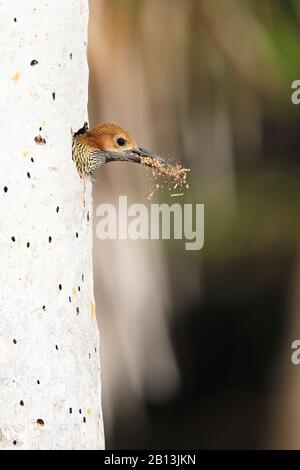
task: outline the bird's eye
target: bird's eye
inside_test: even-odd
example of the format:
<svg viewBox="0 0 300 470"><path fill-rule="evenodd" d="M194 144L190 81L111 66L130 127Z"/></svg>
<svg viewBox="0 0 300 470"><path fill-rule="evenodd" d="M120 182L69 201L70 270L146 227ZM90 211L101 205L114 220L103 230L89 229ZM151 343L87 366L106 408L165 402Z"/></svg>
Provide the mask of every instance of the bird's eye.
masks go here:
<svg viewBox="0 0 300 470"><path fill-rule="evenodd" d="M116 141L119 146L123 146L126 145L127 142L126 141L123 137L118 137Z"/></svg>

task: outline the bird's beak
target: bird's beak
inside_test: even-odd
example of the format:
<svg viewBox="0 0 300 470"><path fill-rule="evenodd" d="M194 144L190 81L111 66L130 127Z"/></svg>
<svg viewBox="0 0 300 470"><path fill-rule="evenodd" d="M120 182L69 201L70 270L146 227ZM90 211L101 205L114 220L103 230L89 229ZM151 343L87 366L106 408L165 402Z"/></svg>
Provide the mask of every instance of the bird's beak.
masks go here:
<svg viewBox="0 0 300 470"><path fill-rule="evenodd" d="M132 149L131 152L135 155L152 158L152 159L163 160L158 154L152 152L145 149L141 147L137 147Z"/></svg>
<svg viewBox="0 0 300 470"><path fill-rule="evenodd" d="M127 161L141 164L141 163L151 167L146 163L142 161L142 157L146 157L160 162L162 164L166 165L170 165L169 161L164 159L159 155L145 149L141 147L137 147L121 152L113 152L97 151L97 154L100 156L104 163L108 163L114 161Z"/></svg>
<svg viewBox="0 0 300 470"><path fill-rule="evenodd" d="M159 161L161 163L165 165L168 164L170 164L171 163L167 160L161 157L160 155L153 152L147 150L141 147L139 147L131 149L130 153L135 160L136 162L139 158L139 163L141 163L141 161L140 157L147 157L153 160Z"/></svg>

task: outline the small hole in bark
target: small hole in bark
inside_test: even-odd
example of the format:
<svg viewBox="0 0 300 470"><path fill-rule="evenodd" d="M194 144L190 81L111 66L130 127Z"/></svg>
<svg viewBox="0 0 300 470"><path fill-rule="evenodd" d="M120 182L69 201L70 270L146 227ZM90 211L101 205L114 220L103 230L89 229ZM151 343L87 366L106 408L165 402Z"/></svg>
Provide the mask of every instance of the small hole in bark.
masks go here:
<svg viewBox="0 0 300 470"><path fill-rule="evenodd" d="M42 419L38 419L37 418L36 423L39 427L43 427L44 425L44 421Z"/></svg>
<svg viewBox="0 0 300 470"><path fill-rule="evenodd" d="M80 237L79 236L77 231L76 234L76 238Z"/></svg>
<svg viewBox="0 0 300 470"><path fill-rule="evenodd" d="M28 249L30 246L30 242L26 242L28 243L26 245Z"/></svg>
<svg viewBox="0 0 300 470"><path fill-rule="evenodd" d="M8 189L5 185L4 190L5 194L8 190Z"/></svg>
<svg viewBox="0 0 300 470"><path fill-rule="evenodd" d="M97 348L95 346L95 353L97 353Z"/></svg>
<svg viewBox="0 0 300 470"><path fill-rule="evenodd" d="M40 145L44 145L46 144L46 140L41 136L39 135L35 137L34 140L36 144Z"/></svg>
<svg viewBox="0 0 300 470"><path fill-rule="evenodd" d="M82 282L84 282L84 274L82 274Z"/></svg>
<svg viewBox="0 0 300 470"><path fill-rule="evenodd" d="M52 237L50 235L48 239L49 243L53 242L52 241Z"/></svg>
<svg viewBox="0 0 300 470"><path fill-rule="evenodd" d="M12 235L11 239L14 243L15 241L15 237L13 236Z"/></svg>
<svg viewBox="0 0 300 470"><path fill-rule="evenodd" d="M69 301L71 304L72 300L71 297L69 297Z"/></svg>
<svg viewBox="0 0 300 470"><path fill-rule="evenodd" d="M40 383L40 381L38 379L37 382L38 386Z"/></svg>
<svg viewBox="0 0 300 470"><path fill-rule="evenodd" d="M59 206L56 207L56 212L59 213Z"/></svg>
<svg viewBox="0 0 300 470"><path fill-rule="evenodd" d="M69 413L72 414L72 408L69 408Z"/></svg>
<svg viewBox="0 0 300 470"><path fill-rule="evenodd" d="M87 220L89 223L90 218L89 211L87 214Z"/></svg>
<svg viewBox="0 0 300 470"><path fill-rule="evenodd" d="M81 289L79 285L78 288L79 293Z"/></svg>
<svg viewBox="0 0 300 470"><path fill-rule="evenodd" d="M58 346L56 344L55 346L56 350L58 350Z"/></svg>
<svg viewBox="0 0 300 470"><path fill-rule="evenodd" d="M44 305L43 304L42 309L45 311L46 310L46 306Z"/></svg>
<svg viewBox="0 0 300 470"><path fill-rule="evenodd" d="M70 54L70 58L72 61L73 58L73 54L71 52Z"/></svg>
<svg viewBox="0 0 300 470"><path fill-rule="evenodd" d="M86 417L83 417L83 422L86 423Z"/></svg>
<svg viewBox="0 0 300 470"><path fill-rule="evenodd" d="M34 160L31 156L31 161L33 164Z"/></svg>
<svg viewBox="0 0 300 470"><path fill-rule="evenodd" d="M31 61L30 65L33 66L37 65L38 63L38 61L34 59L34 60Z"/></svg>
<svg viewBox="0 0 300 470"><path fill-rule="evenodd" d="M81 408L80 410L79 408L79 414L83 413L82 412Z"/></svg>
<svg viewBox="0 0 300 470"><path fill-rule="evenodd" d="M40 126L39 131L42 131L42 127L41 128Z"/></svg>
<svg viewBox="0 0 300 470"><path fill-rule="evenodd" d="M59 286L58 285L60 292L62 289L62 285L60 283Z"/></svg>
<svg viewBox="0 0 300 470"><path fill-rule="evenodd" d="M89 359L91 359L91 353L89 353Z"/></svg>
<svg viewBox="0 0 300 470"><path fill-rule="evenodd" d="M56 98L56 93L54 92L53 91L52 96L53 100L57 99Z"/></svg>
<svg viewBox="0 0 300 470"><path fill-rule="evenodd" d="M17 22L17 18L14 18L14 22Z"/></svg>
<svg viewBox="0 0 300 470"><path fill-rule="evenodd" d="M76 311L78 316L79 315L79 311L80 311L78 306L77 308L76 306Z"/></svg>
<svg viewBox="0 0 300 470"><path fill-rule="evenodd" d="M24 401L22 399L20 402L21 407L22 406L24 406Z"/></svg>
<svg viewBox="0 0 300 470"><path fill-rule="evenodd" d="M13 343L16 344L17 344L17 340L15 339L13 339Z"/></svg>
<svg viewBox="0 0 300 470"><path fill-rule="evenodd" d="M15 439L13 442L13 445L17 445L17 441Z"/></svg>
<svg viewBox="0 0 300 470"><path fill-rule="evenodd" d="M30 180L31 176L29 172L28 173L27 171L27 176Z"/></svg>

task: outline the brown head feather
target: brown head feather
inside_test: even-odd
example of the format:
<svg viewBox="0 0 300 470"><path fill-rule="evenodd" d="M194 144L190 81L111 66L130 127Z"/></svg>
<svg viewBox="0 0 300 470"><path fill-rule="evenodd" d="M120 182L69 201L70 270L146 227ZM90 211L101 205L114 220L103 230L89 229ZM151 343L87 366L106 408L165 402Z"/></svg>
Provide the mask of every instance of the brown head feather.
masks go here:
<svg viewBox="0 0 300 470"><path fill-rule="evenodd" d="M83 136L85 143L91 147L102 151L119 152L123 152L130 149L137 148L137 144L131 135L119 126L115 124L109 124L105 123L97 126L84 134ZM121 142L122 146L117 142Z"/></svg>

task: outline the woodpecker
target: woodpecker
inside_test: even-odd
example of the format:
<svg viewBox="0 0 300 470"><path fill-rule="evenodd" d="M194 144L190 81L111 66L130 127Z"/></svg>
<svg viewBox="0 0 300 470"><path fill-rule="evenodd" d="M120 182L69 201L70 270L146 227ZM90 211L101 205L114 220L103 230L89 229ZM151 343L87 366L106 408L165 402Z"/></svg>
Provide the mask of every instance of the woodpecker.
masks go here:
<svg viewBox="0 0 300 470"><path fill-rule="evenodd" d="M119 126L115 124L101 124L90 130L88 128L87 122L83 127L76 132L73 136L72 151L72 157L75 163L80 176L90 175L99 167L109 162L118 161L125 161L137 163L152 167L154 162L163 166L167 166L171 165L170 161L164 159L157 154L148 151L142 147L138 147L133 137Z"/></svg>

